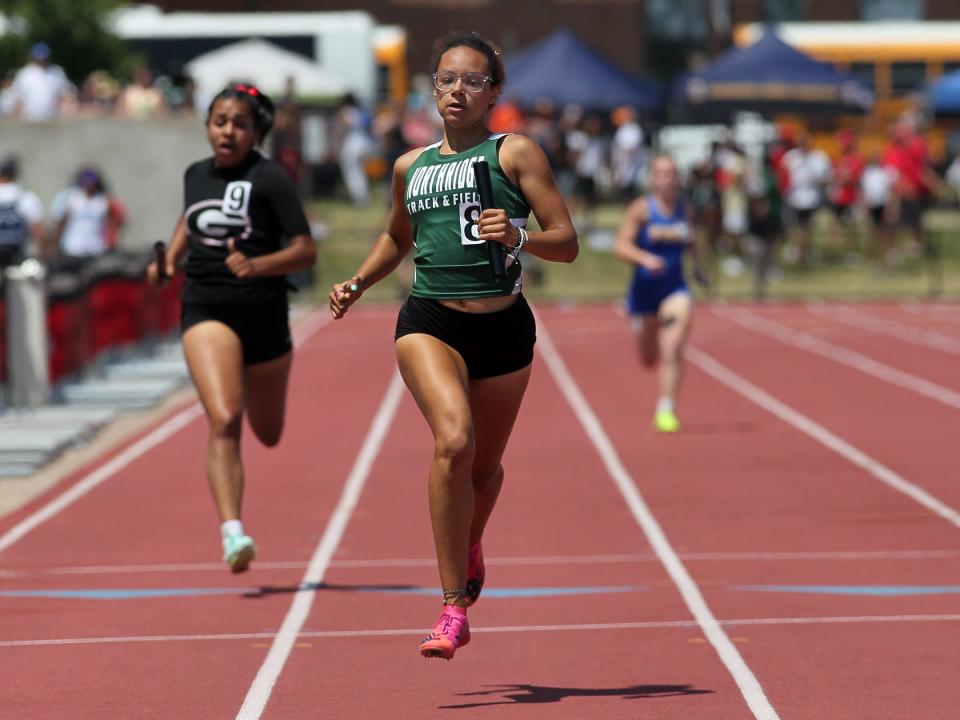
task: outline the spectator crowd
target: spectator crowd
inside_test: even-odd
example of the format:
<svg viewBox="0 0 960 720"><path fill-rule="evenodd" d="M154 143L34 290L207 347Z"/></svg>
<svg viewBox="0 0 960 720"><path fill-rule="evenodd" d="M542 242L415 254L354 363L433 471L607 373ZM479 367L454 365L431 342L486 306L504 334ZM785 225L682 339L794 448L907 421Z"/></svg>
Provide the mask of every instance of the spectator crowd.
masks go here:
<svg viewBox="0 0 960 720"><path fill-rule="evenodd" d="M125 223L126 211L122 201L109 193L105 182L99 171L91 167L81 168L69 184L55 198L47 214L35 193L19 184L20 162L16 156L9 156L0 162L0 268L19 263L26 257L40 257L66 270L77 270L90 259L103 254L117 247L120 234Z"/></svg>
<svg viewBox="0 0 960 720"><path fill-rule="evenodd" d="M699 225L704 229L711 246L735 258L745 255L756 262L755 293L763 295L774 247L783 240L783 260L803 268L828 259L855 265L865 256L877 272L899 265L905 257L932 253L929 236L924 232L924 214L940 200L955 205L960 187L950 177L960 175L960 161L954 160L943 181L934 168L928 146L912 114L901 117L889 128L885 143L862 152L862 139L851 129L842 129L832 138L836 151L832 156L814 145L809 132L789 127L780 127L776 140L763 148L759 168L748 161L746 152L731 139L714 143L708 157L691 172L691 198Z"/></svg>
<svg viewBox="0 0 960 720"><path fill-rule="evenodd" d="M194 82L188 76L156 76L146 67L136 68L131 82L123 83L103 70L92 71L78 86L71 82L62 68L51 61L51 49L46 43L40 42L31 46L28 63L3 78L0 87L0 116L32 122L50 121L62 117L93 117L109 115L138 119L166 116L177 113L191 114L205 111Z"/></svg>
<svg viewBox="0 0 960 720"><path fill-rule="evenodd" d="M843 128L825 143L799 127L779 127L774 140L760 148L740 147L731 134L714 141L699 160L683 170L688 207L723 273L738 274L749 264L754 268L754 293L761 297L777 260L803 268L828 259L853 264L865 257L879 272L930 249L923 231L923 215L939 198L956 202L960 189L960 155L936 173L925 138L914 117L906 115L891 126L883 143ZM659 144L655 130L627 106L603 113L575 106L557 107L545 99L524 107L516 98L502 97L490 115L491 131L525 133L543 148L579 228L589 235L596 223L595 210L601 201L622 203L646 190L647 170ZM50 47L37 42L26 65L6 78L0 93L0 115L39 122L59 117L114 116L136 119L206 112L191 79L157 76L142 66L125 86L101 70L90 74L78 88L70 83L62 69L50 62ZM121 202L108 193L103 179L94 168L82 167L45 216L35 195L17 185L17 159L9 157L0 170L0 261L9 262L31 245L41 257L65 258L99 254L114 246L125 215ZM350 93L327 115L327 165L334 168L351 202L365 206L378 179L388 180L393 162L409 148L430 144L441 136L428 78L418 77L406 103L389 102L368 110ZM304 151L303 110L291 85L277 102L276 130L267 149L302 187L309 187ZM830 146L831 155L817 145Z"/></svg>
<svg viewBox="0 0 960 720"><path fill-rule="evenodd" d="M929 251L923 228L924 213L940 201L955 205L960 194L960 154L940 173L936 172L927 141L915 116L907 113L889 127L885 136L860 136L851 128L818 135L817 142L805 128L777 126L774 141L751 148L739 146L731 132L713 142L699 160L684 169L685 192L691 213L714 254L732 260L723 266L732 274L749 261L758 266L757 294L763 294L764 281L778 248L784 262L804 268L826 260L854 264L866 257L878 272L900 264L905 257ZM544 150L579 228L589 233L594 225L593 212L599 202L623 202L646 190L649 161L659 150L657 133L627 106L603 114L572 106L557 108L544 99L525 109L512 98L501 98L489 119L494 132L521 132L536 140ZM429 98L418 98L404 108L386 106L375 114L370 128L387 168L405 149L435 141L437 130Z"/></svg>

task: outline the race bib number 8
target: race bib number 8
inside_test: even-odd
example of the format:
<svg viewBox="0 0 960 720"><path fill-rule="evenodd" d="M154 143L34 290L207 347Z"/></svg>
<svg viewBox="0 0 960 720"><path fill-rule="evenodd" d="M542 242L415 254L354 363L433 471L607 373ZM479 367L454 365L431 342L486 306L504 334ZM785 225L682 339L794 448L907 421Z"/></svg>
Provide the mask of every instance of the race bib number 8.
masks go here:
<svg viewBox="0 0 960 720"><path fill-rule="evenodd" d="M475 203L461 203L459 206L459 215L461 234L461 241L463 245L474 245L483 243L483 240L478 239L479 232L478 221L481 211L479 204Z"/></svg>

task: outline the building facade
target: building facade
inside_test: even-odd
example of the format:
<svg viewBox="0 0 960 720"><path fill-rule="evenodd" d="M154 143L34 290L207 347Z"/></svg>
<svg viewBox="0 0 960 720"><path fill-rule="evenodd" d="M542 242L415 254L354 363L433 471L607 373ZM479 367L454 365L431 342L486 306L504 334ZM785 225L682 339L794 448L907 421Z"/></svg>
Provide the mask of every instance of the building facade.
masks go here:
<svg viewBox="0 0 960 720"><path fill-rule="evenodd" d="M668 78L685 67L692 52L716 53L730 45L731 30L736 24L756 22L877 20L887 18L929 20L960 20L960 0L363 0L153 0L166 11L254 12L259 11L325 11L366 10L381 23L402 25L407 31L409 66L412 72L428 70L433 39L452 29L473 29L498 43L507 53L529 44L560 27L570 28L614 63L631 72Z"/></svg>

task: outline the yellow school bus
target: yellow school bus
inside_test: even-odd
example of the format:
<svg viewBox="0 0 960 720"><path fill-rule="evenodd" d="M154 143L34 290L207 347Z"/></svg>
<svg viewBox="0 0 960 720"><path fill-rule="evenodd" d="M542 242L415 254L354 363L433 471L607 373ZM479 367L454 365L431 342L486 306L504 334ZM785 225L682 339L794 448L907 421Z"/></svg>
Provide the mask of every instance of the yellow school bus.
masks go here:
<svg viewBox="0 0 960 720"><path fill-rule="evenodd" d="M871 114L858 125L868 133L880 131L907 109L920 104L920 96L929 83L945 73L960 69L960 21L864 21L860 22L814 22L777 24L772 27L785 42L817 59L833 63L840 69L851 73L874 92L876 100ZM766 30L759 22L736 26L733 36L736 46L749 46ZM936 133L937 137L931 137L931 150L935 155L942 151L942 133Z"/></svg>
<svg viewBox="0 0 960 720"><path fill-rule="evenodd" d="M406 30L394 24L376 27L373 38L373 46L379 74L378 82L380 99L383 101L390 100L402 106L406 101L409 88L407 57Z"/></svg>

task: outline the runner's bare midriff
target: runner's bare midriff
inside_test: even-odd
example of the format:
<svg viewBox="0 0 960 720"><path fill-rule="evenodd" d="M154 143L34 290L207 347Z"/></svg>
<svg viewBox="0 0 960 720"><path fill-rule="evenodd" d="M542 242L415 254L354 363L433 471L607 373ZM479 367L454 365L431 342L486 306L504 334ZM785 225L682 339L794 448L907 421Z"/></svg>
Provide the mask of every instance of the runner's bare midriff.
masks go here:
<svg viewBox="0 0 960 720"><path fill-rule="evenodd" d="M503 310L511 306L517 299L516 295L492 296L491 297L467 299L446 299L438 300L439 303L449 308L463 312L476 313L489 313Z"/></svg>

